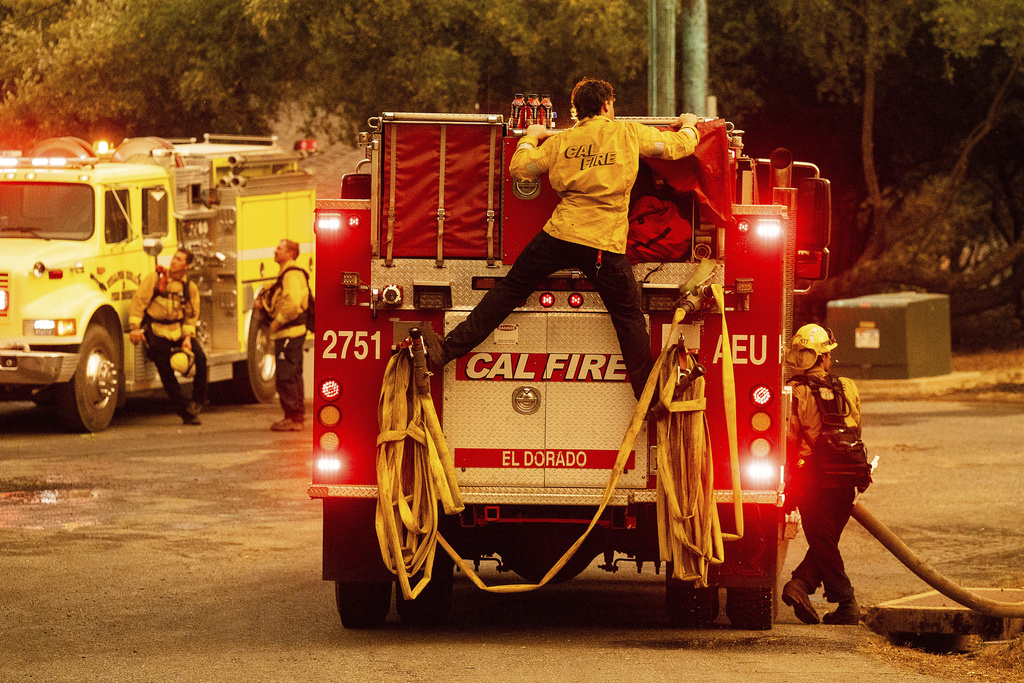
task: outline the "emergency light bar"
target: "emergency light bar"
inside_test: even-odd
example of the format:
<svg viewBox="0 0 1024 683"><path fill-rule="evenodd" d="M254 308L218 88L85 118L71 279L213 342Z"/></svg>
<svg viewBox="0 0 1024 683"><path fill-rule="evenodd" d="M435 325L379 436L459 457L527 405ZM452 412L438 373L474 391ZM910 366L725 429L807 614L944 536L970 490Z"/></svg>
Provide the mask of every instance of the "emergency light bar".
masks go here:
<svg viewBox="0 0 1024 683"><path fill-rule="evenodd" d="M82 168L94 166L97 161L97 158L75 159L69 159L61 157L36 157L32 158L18 157L0 157L0 168Z"/></svg>

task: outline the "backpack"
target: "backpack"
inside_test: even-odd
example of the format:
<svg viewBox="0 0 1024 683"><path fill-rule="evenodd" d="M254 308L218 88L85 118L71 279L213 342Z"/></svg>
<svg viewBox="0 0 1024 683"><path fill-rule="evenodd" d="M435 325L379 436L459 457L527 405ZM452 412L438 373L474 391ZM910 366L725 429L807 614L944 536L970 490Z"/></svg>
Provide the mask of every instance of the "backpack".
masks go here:
<svg viewBox="0 0 1024 683"><path fill-rule="evenodd" d="M812 447L812 461L807 464L809 482L825 487L855 487L863 492L872 483L871 466L868 462L866 447L860 437L860 428L846 425L845 416L850 412L841 381L835 377L829 376L825 382L800 375L792 379L790 383L801 384L809 387L821 414L823 429L812 444L803 430L802 434Z"/></svg>
<svg viewBox="0 0 1024 683"><path fill-rule="evenodd" d="M276 290L282 286L284 276L288 271L297 270L303 274L306 279L308 293L308 308L297 318L292 322L293 324L304 320L306 328L309 332L314 332L315 319L314 298L312 290L309 286L309 275L307 271L297 266L291 266L280 272L277 279L268 292L270 299Z"/></svg>

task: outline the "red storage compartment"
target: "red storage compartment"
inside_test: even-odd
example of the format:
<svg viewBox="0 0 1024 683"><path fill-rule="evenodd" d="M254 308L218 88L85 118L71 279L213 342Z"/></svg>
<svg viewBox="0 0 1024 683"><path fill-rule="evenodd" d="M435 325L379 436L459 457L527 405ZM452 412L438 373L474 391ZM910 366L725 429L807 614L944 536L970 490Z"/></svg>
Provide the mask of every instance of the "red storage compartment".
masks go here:
<svg viewBox="0 0 1024 683"><path fill-rule="evenodd" d="M383 133L383 164L381 170L381 255L387 258L484 259L498 256L499 233L497 215L500 203L502 125L498 123L477 123L392 121L385 123ZM493 212L493 224L489 245L488 230L488 211ZM443 208L443 222L439 227L439 212Z"/></svg>

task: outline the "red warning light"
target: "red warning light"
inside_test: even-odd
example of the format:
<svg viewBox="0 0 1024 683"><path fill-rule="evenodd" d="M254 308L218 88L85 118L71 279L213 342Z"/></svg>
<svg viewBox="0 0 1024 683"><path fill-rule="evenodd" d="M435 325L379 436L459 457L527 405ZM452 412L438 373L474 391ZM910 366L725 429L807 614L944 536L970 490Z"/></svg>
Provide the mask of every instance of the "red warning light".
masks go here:
<svg viewBox="0 0 1024 683"><path fill-rule="evenodd" d="M555 298L553 294L549 292L541 293L539 300L542 307L549 308L553 306L555 302Z"/></svg>
<svg viewBox="0 0 1024 683"><path fill-rule="evenodd" d="M768 386L762 385L757 385L751 391L750 396L751 402L758 406L763 407L768 405L772 402L773 396L773 392Z"/></svg>
<svg viewBox="0 0 1024 683"><path fill-rule="evenodd" d="M324 400L333 401L341 395L341 385L335 380L331 379L327 379L320 385L320 394Z"/></svg>
<svg viewBox="0 0 1024 683"><path fill-rule="evenodd" d="M568 300L569 305L573 308L579 308L583 305L584 301L583 294L576 292L574 292L569 295Z"/></svg>

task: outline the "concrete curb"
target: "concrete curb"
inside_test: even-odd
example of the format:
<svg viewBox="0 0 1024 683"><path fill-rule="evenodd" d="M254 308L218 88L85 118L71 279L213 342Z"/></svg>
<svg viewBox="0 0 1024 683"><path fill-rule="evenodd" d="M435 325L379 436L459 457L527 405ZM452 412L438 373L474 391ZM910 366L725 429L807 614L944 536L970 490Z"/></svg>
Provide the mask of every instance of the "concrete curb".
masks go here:
<svg viewBox="0 0 1024 683"><path fill-rule="evenodd" d="M862 400L909 400L943 396L965 391L969 392L1000 391L1001 385L1024 385L1024 369L1003 369L988 371L956 372L945 375L895 380L855 380L861 396Z"/></svg>

